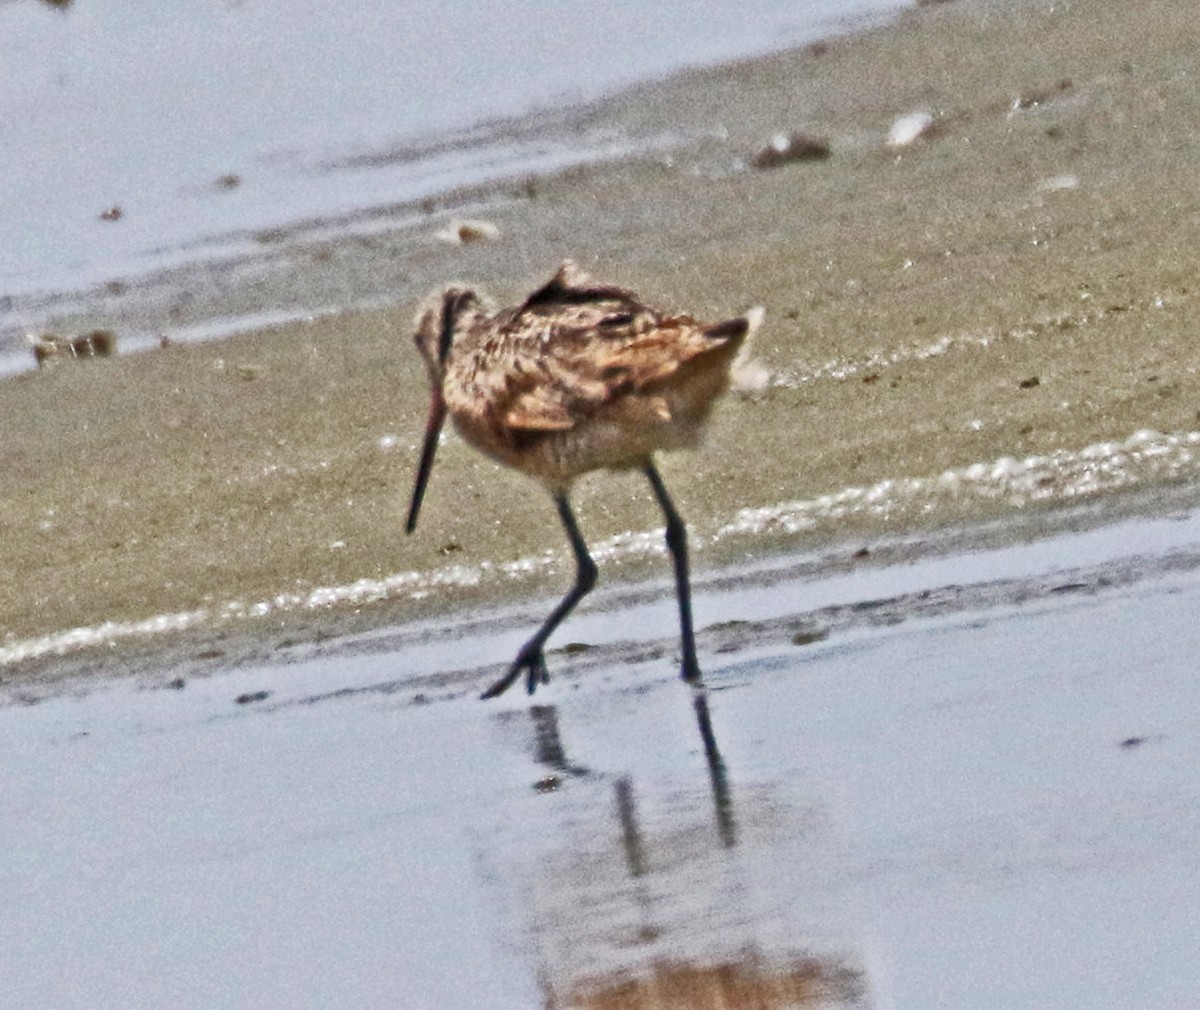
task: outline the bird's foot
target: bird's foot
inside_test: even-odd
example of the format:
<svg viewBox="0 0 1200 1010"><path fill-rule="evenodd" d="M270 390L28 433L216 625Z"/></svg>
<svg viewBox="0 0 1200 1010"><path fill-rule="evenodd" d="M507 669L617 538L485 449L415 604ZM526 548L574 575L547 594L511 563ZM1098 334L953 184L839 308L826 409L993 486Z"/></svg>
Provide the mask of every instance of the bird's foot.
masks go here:
<svg viewBox="0 0 1200 1010"><path fill-rule="evenodd" d="M526 677L527 694L533 695L539 684L547 684L550 679L541 643L535 640L527 643L522 648L504 675L489 687L480 697L484 700L494 698L505 692L524 672Z"/></svg>

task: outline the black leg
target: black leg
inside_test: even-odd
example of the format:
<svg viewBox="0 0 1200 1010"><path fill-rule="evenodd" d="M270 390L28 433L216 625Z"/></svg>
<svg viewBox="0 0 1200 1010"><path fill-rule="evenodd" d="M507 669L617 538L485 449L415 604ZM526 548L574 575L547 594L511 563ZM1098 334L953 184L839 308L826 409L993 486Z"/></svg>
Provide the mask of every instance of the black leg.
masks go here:
<svg viewBox="0 0 1200 1010"><path fill-rule="evenodd" d="M653 462L648 462L644 471L649 480L666 519L666 542L672 557L680 615L682 660L681 675L684 680L693 685L701 685L702 675L696 655L692 620L686 526L676 510Z"/></svg>
<svg viewBox="0 0 1200 1010"><path fill-rule="evenodd" d="M559 492L554 495L556 505L575 557L577 569L575 583L534 635L526 642L505 674L483 693L482 699L489 699L504 693L525 671L528 693L533 694L538 684L548 682L549 678L543 651L546 640L586 594L594 587L597 576L597 568L588 551L587 546L579 530L565 492Z"/></svg>

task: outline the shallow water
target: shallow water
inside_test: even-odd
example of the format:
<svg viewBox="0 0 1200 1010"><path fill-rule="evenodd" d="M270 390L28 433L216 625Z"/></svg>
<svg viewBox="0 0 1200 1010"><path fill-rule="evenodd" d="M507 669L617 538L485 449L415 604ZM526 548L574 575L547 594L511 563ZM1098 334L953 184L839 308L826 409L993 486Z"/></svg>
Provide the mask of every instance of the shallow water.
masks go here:
<svg viewBox="0 0 1200 1010"><path fill-rule="evenodd" d="M898 7L897 0L774 2L746 10L715 2L659 5L512 2L450 3L436 10L377 2L346 7L261 0L245 3L74 4L62 10L26 0L1 4L0 120L6 133L0 151L6 241L0 247L0 297L69 290L254 246L253 233L315 218L331 218L371 206L408 201L457 186L554 169L574 161L615 156L646 139L591 135L517 137L516 125L488 122L563 106L689 66L746 56L801 43L865 15ZM0 330L22 318L0 302ZM113 207L119 220L100 220Z"/></svg>
<svg viewBox="0 0 1200 1010"><path fill-rule="evenodd" d="M707 760L701 727L669 654L569 670L579 661L553 655L557 679L530 705L516 693L491 706L474 701L480 671L445 672L508 655L528 629L510 620L466 638L440 637L423 652L376 635L373 648L164 686L117 683L82 696L1 710L0 879L9 898L0 908L0 972L13 1005L50 1008L171 1005L478 1007L603 1006L615 991L659 1007L670 992L721 989L727 1005L788 1006L781 994L822 992L825 1005L989 1007L1183 1005L1196 987L1198 789L1194 774L1200 716L1193 687L1200 536L1194 513L1028 545L888 569L831 584L822 596L865 614L888 592L909 594L875 624L847 624L803 645L768 637L703 652L720 764ZM1004 576L1029 592L980 606L968 594ZM738 613L739 594L700 593L702 621ZM791 618L805 624L820 601L792 592ZM947 592L969 602L938 614L925 601ZM590 642L602 626L584 617L574 632Z"/></svg>

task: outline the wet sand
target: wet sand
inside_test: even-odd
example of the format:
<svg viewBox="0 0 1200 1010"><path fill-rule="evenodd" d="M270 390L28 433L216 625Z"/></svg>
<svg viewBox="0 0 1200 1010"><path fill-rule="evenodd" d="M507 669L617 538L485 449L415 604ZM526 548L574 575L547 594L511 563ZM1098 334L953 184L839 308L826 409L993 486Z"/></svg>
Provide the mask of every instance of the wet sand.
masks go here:
<svg viewBox="0 0 1200 1010"><path fill-rule="evenodd" d="M1197 364L1194 271L1196 100L1188 78L1199 29L1176 5L963 3L926 7L883 29L759 61L688 74L623 94L586 114L649 133L673 128L691 139L675 149L490 194L501 241L452 248L429 238L444 219L373 242L328 246L282 236L285 269L195 275L196 292L269 306L281 291L355 284L354 276L394 276L399 303L240 336L4 379L0 534L8 577L0 591L4 684L10 692L82 672L153 668L187 659L214 667L347 633L559 590L568 562L542 491L452 442L441 453L417 536L405 538L400 527L428 392L407 336L414 297L451 277L478 280L505 298L520 295L568 256L667 305L718 318L763 303L768 321L756 346L767 384L722 406L705 451L664 459L663 472L692 527L700 572L785 550L847 550L978 522L1040 515L1082 495L1186 483L1195 476ZM584 531L601 548L602 580L624 583L663 576L653 505L633 477L589 478L576 495ZM761 172L745 163L781 129L829 137L831 158ZM935 130L909 148L888 151L882 143L894 118L919 109L935 115ZM185 638L143 634L158 626L187 628Z"/></svg>

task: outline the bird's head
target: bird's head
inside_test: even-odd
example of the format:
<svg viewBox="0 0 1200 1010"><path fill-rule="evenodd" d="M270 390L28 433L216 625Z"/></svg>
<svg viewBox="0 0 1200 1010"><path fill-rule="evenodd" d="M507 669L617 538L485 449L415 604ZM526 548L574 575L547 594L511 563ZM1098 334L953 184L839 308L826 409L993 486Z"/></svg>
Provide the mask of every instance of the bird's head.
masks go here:
<svg viewBox="0 0 1200 1010"><path fill-rule="evenodd" d="M428 298L417 313L414 341L426 365L434 388L441 388L445 365L450 355L456 334L470 318L478 314L482 306L480 297L474 290L458 286L450 286Z"/></svg>
<svg viewBox="0 0 1200 1010"><path fill-rule="evenodd" d="M432 394L424 442L406 526L408 534L414 530L446 414L446 408L442 390L446 367L457 333L462 331L468 320L482 312L482 302L474 290L452 285L428 299L418 313L414 341L426 365L432 388Z"/></svg>

